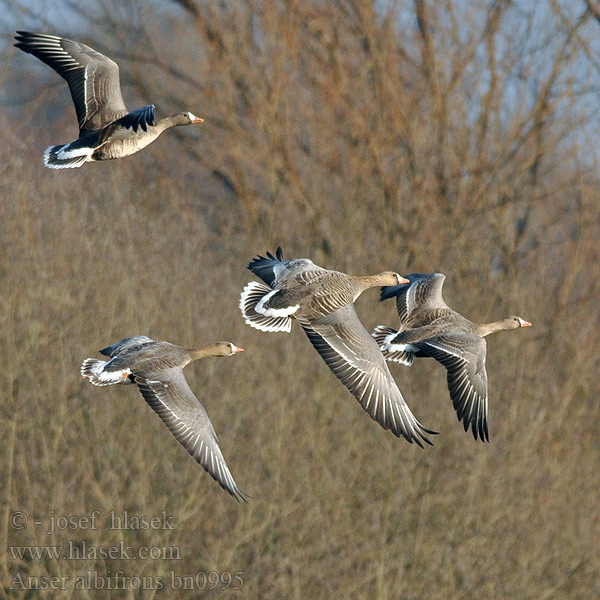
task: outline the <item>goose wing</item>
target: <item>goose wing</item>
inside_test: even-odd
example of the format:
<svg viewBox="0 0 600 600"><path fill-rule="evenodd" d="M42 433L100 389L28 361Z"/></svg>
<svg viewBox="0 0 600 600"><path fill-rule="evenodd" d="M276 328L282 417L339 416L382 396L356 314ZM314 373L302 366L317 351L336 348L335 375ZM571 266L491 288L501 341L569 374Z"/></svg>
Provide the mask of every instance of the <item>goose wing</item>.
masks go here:
<svg viewBox="0 0 600 600"><path fill-rule="evenodd" d="M470 426L474 437L483 441L489 441L487 418L488 412L488 390L487 375L485 367L486 353L486 343L483 338L465 333L454 332L442 334L414 344L427 355L434 358L446 368L448 386L451 398L459 420L462 420L466 432Z"/></svg>
<svg viewBox="0 0 600 600"><path fill-rule="evenodd" d="M157 343L147 336L140 335L127 338L120 341L99 351L103 355L113 358L117 355L130 350L134 351L140 349L141 347L150 343Z"/></svg>
<svg viewBox="0 0 600 600"><path fill-rule="evenodd" d="M247 268L260 278L269 286L274 289L281 287L286 288L290 286L294 287L296 278L302 284L312 283L319 280L321 276L326 270L314 264L311 260L304 258L289 260L283 260L283 255L281 247L278 247L274 256L270 251L266 253L266 257L259 255L251 260Z"/></svg>
<svg viewBox="0 0 600 600"><path fill-rule="evenodd" d="M15 46L33 55L56 71L68 84L77 115L80 132L100 129L128 113L122 96L119 79L119 67L114 61L84 44L71 40L45 34L18 31L16 36L17 42Z"/></svg>
<svg viewBox="0 0 600 600"><path fill-rule="evenodd" d="M146 133L148 126L152 126L155 124L154 105L147 105L132 111L123 117L119 118L103 129L99 141L100 144L110 141L123 140L123 139L130 140L132 137L130 130L137 134L139 128Z"/></svg>
<svg viewBox="0 0 600 600"><path fill-rule="evenodd" d="M217 436L207 413L190 388L180 367L174 367L157 372L133 372L135 382L146 401L160 417L178 441L207 472L227 491L236 499L246 501L246 495L239 489L230 472L219 446Z"/></svg>
<svg viewBox="0 0 600 600"><path fill-rule="evenodd" d="M396 297L396 304L401 324L407 323L412 315L416 310L448 308L443 298L442 291L445 275L438 273L430 273L424 274L419 273L406 276L410 283L393 286L386 286L382 288L381 293L380 300L384 300L391 297Z"/></svg>
<svg viewBox="0 0 600 600"><path fill-rule="evenodd" d="M275 256L268 251L266 257L259 255L251 260L247 268L264 281L269 286L273 288L277 279L281 273L285 271L285 261L284 261L281 247L278 247Z"/></svg>
<svg viewBox="0 0 600 600"><path fill-rule="evenodd" d="M326 316L314 321L299 320L310 341L334 374L359 402L366 412L385 429L389 429L398 437L402 436L410 443L414 442L422 447L422 441L431 444L424 433L437 433L423 427L412 414L395 382L375 341L369 334L358 318L353 305L350 304Z"/></svg>

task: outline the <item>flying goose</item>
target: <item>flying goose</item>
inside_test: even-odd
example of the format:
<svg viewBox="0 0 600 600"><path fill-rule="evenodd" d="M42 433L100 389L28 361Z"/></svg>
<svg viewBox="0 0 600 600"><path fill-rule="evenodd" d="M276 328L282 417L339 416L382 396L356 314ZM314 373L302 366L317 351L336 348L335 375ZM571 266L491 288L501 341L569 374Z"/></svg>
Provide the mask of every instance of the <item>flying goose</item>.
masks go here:
<svg viewBox="0 0 600 600"><path fill-rule="evenodd" d="M442 291L445 275L438 273L415 273L407 276L408 284L382 287L380 301L395 297L400 321L399 331L386 326L377 326L373 335L387 360L399 362L408 366L412 365L413 357L433 357L446 368L449 392L459 420L463 422L465 432L470 426L475 440L489 441L487 417L488 411L488 384L485 366L486 356L486 344L484 337L494 332L531 326L532 324L515 315L489 324L475 324L448 307L443 298Z"/></svg>
<svg viewBox="0 0 600 600"><path fill-rule="evenodd" d="M170 127L201 123L202 119L185 110L155 122L153 104L128 112L122 97L119 79L119 67L114 61L84 44L71 40L51 35L21 31L17 31L15 47L35 56L53 69L67 81L75 108L79 125L79 138L69 144L49 146L44 153L44 162L47 167L57 169L81 167L85 162L120 158L133 154L150 144L164 131Z"/></svg>
<svg viewBox="0 0 600 600"><path fill-rule="evenodd" d="M237 486L227 466L219 446L216 434L207 413L190 388L183 373L183 368L192 361L213 356L227 357L244 350L229 342L221 342L197 348L188 349L162 341L156 341L144 336L134 336L100 350L101 354L110 357L109 362L88 357L82 364L81 374L94 385L101 386L116 384L137 384L138 388L149 405L160 417L175 437L200 465L227 491L237 500L247 501L246 496Z"/></svg>
<svg viewBox="0 0 600 600"><path fill-rule="evenodd" d="M365 411L385 429L390 429L394 435L423 446L421 440L431 445L424 433L436 433L425 428L416 420L403 398L376 343L361 323L355 311L354 302L362 292L372 287L403 283L404 279L397 273L388 271L369 276L354 276L321 268L307 258L284 261L280 246L274 256L267 251L267 257L257 256L247 267L265 283L251 282L243 289L240 300L240 308L247 324L265 332L291 331L292 317L300 323L312 344L335 375L359 402Z"/></svg>

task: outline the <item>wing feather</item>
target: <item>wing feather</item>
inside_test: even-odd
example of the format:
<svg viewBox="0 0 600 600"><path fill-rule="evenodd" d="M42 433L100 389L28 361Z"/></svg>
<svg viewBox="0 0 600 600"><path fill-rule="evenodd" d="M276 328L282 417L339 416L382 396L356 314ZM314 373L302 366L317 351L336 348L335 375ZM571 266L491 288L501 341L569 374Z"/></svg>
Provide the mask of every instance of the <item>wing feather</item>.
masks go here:
<svg viewBox="0 0 600 600"><path fill-rule="evenodd" d="M22 31L18 31L16 47L35 56L56 71L67 82L77 114L80 132L100 129L128 113L122 97L119 78L119 67L114 61L86 45L79 42L50 35Z"/></svg>
<svg viewBox="0 0 600 600"><path fill-rule="evenodd" d="M235 484L219 446L218 439L207 413L190 388L180 367L175 367L155 373L134 373L135 382L146 401L163 421L177 440L204 469L227 491L238 500L247 501L247 495Z"/></svg>
<svg viewBox="0 0 600 600"><path fill-rule="evenodd" d="M415 443L422 447L422 441L431 444L424 433L437 433L423 427L411 413L388 369L384 359L375 341L361 324L352 303L320 320L313 322L299 320L310 341L334 374L355 397L367 413L385 429L390 429L394 435ZM399 416L399 421L391 417L394 413Z"/></svg>
<svg viewBox="0 0 600 600"><path fill-rule="evenodd" d="M447 369L447 379L449 391L458 419L462 421L466 432L471 427L474 438L489 442L489 436L487 419L488 411L488 390L487 375L485 367L486 349L486 343L484 339L477 336L459 332L453 332L439 335L414 344L422 351L442 364Z"/></svg>

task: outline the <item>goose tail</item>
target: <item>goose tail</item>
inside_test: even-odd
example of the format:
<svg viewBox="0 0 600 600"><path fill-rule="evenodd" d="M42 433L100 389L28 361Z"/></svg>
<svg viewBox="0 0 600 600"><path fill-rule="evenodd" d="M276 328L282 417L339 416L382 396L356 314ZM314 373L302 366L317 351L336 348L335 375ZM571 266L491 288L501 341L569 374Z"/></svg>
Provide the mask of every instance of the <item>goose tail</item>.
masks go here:
<svg viewBox="0 0 600 600"><path fill-rule="evenodd" d="M61 145L49 146L44 153L44 163L46 167L54 169L76 168L81 166L86 162L90 160L94 149L90 148L81 148L73 149L69 143L65 145Z"/></svg>
<svg viewBox="0 0 600 600"><path fill-rule="evenodd" d="M392 328L380 325L376 327L371 335L377 343L385 359L392 362L398 362L407 366L411 366L413 362L414 354L412 351L398 348L398 345L395 346L391 340L399 333Z"/></svg>
<svg viewBox="0 0 600 600"><path fill-rule="evenodd" d="M81 375L89 380L94 386L105 386L115 384L129 384L133 383L131 376L131 371L128 369L123 369L112 371L105 370L109 363L105 361L91 358L89 358L83 361L81 368Z"/></svg>
<svg viewBox="0 0 600 600"><path fill-rule="evenodd" d="M291 332L292 318L288 315L267 315L256 311L257 304L267 295L275 292L265 284L258 282L249 282L242 292L240 298L239 306L246 323L251 326L262 331L269 332Z"/></svg>

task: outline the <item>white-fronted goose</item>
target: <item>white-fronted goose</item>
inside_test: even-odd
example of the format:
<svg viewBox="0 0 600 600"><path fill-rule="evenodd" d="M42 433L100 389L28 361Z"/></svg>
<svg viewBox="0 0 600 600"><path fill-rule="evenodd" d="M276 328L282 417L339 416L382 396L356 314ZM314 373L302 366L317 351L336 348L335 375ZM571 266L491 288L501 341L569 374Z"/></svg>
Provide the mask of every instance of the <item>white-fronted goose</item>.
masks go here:
<svg viewBox="0 0 600 600"><path fill-rule="evenodd" d="M106 361L89 358L84 361L80 373L93 384L99 386L123 383L135 383L149 405L158 414L174 436L201 466L226 490L236 499L246 501L246 496L237 486L227 466L219 446L217 436L206 412L190 388L183 373L183 368L192 361L208 357L225 357L244 351L229 342L221 342L193 349L187 349L162 341L155 341L145 336L137 336L123 340L99 351L112 360Z"/></svg>
<svg viewBox="0 0 600 600"><path fill-rule="evenodd" d="M268 252L266 257L259 256L251 261L248 268L266 283L251 282L242 290L240 307L247 324L262 331L291 331L292 317L299 321L309 339L331 370L342 383L356 398L367 413L385 429L390 429L393 434L422 446L421 440L431 444L424 433L436 433L423 427L411 413L390 373L380 350L358 318L353 303L362 292L372 287L400 283L405 280L396 272L385 272L370 276L353 276L319 267L307 259L284 261L281 248L277 248L276 257Z"/></svg>
<svg viewBox="0 0 600 600"><path fill-rule="evenodd" d="M53 69L67 81L75 108L79 125L79 138L68 144L48 147L43 155L46 167L58 169L79 167L89 161L116 159L130 155L144 148L156 139L162 132L171 127L199 123L204 120L188 112L180 112L154 123L154 104L128 112L122 97L119 78L119 67L114 61L84 44L52 35L18 31L16 37L16 47L35 56Z"/></svg>
<svg viewBox="0 0 600 600"><path fill-rule="evenodd" d="M400 321L400 331L378 325L373 334L387 360L394 361L410 366L414 357L433 357L446 368L449 392L459 420L463 422L465 432L470 426L475 439L489 441L487 417L488 411L488 384L485 366L486 356L486 343L484 337L497 331L514 329L532 325L518 316L513 316L488 324L475 324L448 307L443 298L442 291L445 275L439 273L417 274L407 275L408 284L382 288L380 300L395 297Z"/></svg>

